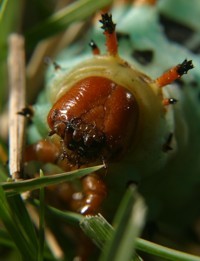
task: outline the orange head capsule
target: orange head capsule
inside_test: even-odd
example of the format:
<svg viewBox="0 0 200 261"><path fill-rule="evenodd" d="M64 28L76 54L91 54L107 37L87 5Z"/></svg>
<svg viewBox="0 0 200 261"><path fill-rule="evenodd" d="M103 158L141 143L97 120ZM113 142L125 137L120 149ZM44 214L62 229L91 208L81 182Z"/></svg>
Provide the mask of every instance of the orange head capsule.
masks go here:
<svg viewBox="0 0 200 261"><path fill-rule="evenodd" d="M78 82L63 95L59 98L50 111L48 117L48 123L51 129L51 133L59 135L63 141L63 151L67 159L73 163L80 165L84 163L88 163L100 160L115 159L124 152L130 143L136 124L138 117L138 107L133 94L123 87L111 80L110 79L98 76L90 76L90 77L83 79Z"/></svg>

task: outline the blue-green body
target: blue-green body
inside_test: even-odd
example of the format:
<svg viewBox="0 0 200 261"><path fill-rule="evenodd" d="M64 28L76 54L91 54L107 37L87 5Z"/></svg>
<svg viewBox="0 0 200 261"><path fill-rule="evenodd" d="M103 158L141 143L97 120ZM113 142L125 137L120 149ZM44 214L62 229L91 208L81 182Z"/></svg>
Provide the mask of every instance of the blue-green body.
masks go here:
<svg viewBox="0 0 200 261"><path fill-rule="evenodd" d="M116 30L121 36L119 42L119 55L131 65L154 79L161 75L164 71L186 59L192 60L195 68L181 79L182 83L174 83L163 90L164 97L172 97L178 100L178 104L166 106L166 113L160 126L163 130L157 129L153 139L148 141L146 154L140 158L139 162L124 161L112 164L108 173L108 187L113 192L108 195L108 201L115 201L117 205L127 181L131 180L140 184L139 189L144 196L149 206L149 220L158 220L158 225L166 231L169 227L175 235L181 236L186 234L200 213L199 204L200 193L198 188L200 184L200 100L199 96L200 90L200 56L191 52L188 47L192 48L197 44L200 37L200 25L198 21L200 16L200 1L180 1L167 0L159 2L158 6L117 6L112 10L113 20L117 25ZM95 25L84 40L80 40L65 50L57 57L56 62L61 66L61 70L55 71L52 65L48 72L45 92L41 94L35 107L35 116L33 120L35 124L30 129L29 135L31 142L35 142L39 139L46 137L49 131L46 120L49 109L52 107L51 94L53 86L57 86L63 76L74 70L78 64L92 57L92 53L88 45L88 40L93 39L105 53L105 39L99 24ZM182 44L168 40L159 21L160 11L172 19L177 19L180 23L189 25L195 32L192 38ZM151 61L140 62L132 54L136 51L152 51ZM162 146L170 133L174 133L170 144L172 149L164 153Z"/></svg>

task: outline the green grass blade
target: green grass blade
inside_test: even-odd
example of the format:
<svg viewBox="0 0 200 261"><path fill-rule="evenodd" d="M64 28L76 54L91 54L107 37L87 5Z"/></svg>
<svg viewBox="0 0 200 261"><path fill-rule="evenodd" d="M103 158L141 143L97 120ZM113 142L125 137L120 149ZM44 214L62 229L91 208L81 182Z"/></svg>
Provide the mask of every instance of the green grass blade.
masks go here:
<svg viewBox="0 0 200 261"><path fill-rule="evenodd" d="M7 196L11 196L28 191L39 189L43 187L51 185L60 183L66 181L71 181L71 180L79 178L90 173L98 170L104 167L104 165L98 165L100 166L91 167L83 169L80 169L73 171L65 173L57 174L49 176L45 176L38 178L28 180L13 182L4 182L0 183L0 185L4 190L5 191Z"/></svg>
<svg viewBox="0 0 200 261"><path fill-rule="evenodd" d="M68 224L73 224L71 225L79 226L79 225L83 220L85 217L82 215L74 212L68 211L62 211L57 209L53 207L48 206L47 211L51 214L57 217L62 221L67 221ZM34 200L34 203L38 206L39 204L37 200Z"/></svg>
<svg viewBox="0 0 200 261"><path fill-rule="evenodd" d="M84 232L88 237L92 239L92 240L95 244L97 246L101 249L103 249L104 244L110 240L114 232L114 230L113 228L101 214L97 214L99 215L91 216L87 216L81 220L83 221L80 222L80 226Z"/></svg>
<svg viewBox="0 0 200 261"><path fill-rule="evenodd" d="M72 225L78 226L79 225L87 236L92 239L95 244L102 250L107 242L111 242L115 236L115 230L107 221L102 215L90 216L85 217L79 214L73 212L67 211L62 211L52 207L48 206L47 210L52 214L58 217L60 220ZM191 261L200 261L200 257L199 257L182 252L171 249L148 241L140 238L135 238L135 249L151 255L157 256L163 260L186 261L190 260ZM127 200L121 204L122 209L119 212L119 216L115 219L115 223L118 227L120 226L119 221L121 214L123 216L123 211L126 210L126 205L130 198L123 198ZM128 238L126 239L130 240L125 247L131 248L127 251L129 252L134 250L133 245L133 240L129 238L130 234L132 234L131 229L128 233ZM140 257L135 255L133 260L142 260ZM34 200L35 204L39 206L38 200ZM119 251L117 245L115 251L115 252ZM130 194L129 196L134 196ZM115 260L114 258L110 260Z"/></svg>
<svg viewBox="0 0 200 261"><path fill-rule="evenodd" d="M0 162L0 182L5 182L8 176L7 175L6 167Z"/></svg>
<svg viewBox="0 0 200 261"><path fill-rule="evenodd" d="M200 261L200 257L189 254L179 251L153 243L143 239L138 238L136 244L136 249L137 249L143 252L148 253L155 256L159 257L163 260L180 261Z"/></svg>
<svg viewBox="0 0 200 261"><path fill-rule="evenodd" d="M38 242L34 227L31 220L26 208L25 204L21 197L18 194L17 196L9 198L7 198L7 201L11 210L12 216L15 221L15 224L17 224L18 228L23 234L26 239L27 237L27 242L30 241L30 244L34 246L34 250L36 250L38 245Z"/></svg>
<svg viewBox="0 0 200 261"><path fill-rule="evenodd" d="M104 251L101 257L101 260L132 260L127 258L127 253L123 253L126 249L129 253L128 256L130 257L134 249L133 245L135 245L135 249L140 251L161 258L158 260L187 261L200 261L200 257L165 247L140 238L136 238L137 233L134 228L130 227L127 222L126 227L131 230L127 232L124 228L124 223L123 219L128 213L126 209L128 207L129 210L129 201L133 196L134 194L131 195L129 190L127 198L127 193L124 198L120 207L117 215L115 219L115 223L116 229L115 229L109 224L105 218L100 215L94 216L87 216L80 220L80 226L85 234L93 240L93 242L102 250L105 246L105 253ZM133 260L142 260L139 256L135 256ZM121 240L118 236L122 234ZM134 229L133 234L135 235L131 235L132 233L132 229ZM125 240L123 235L127 236ZM118 241L119 245L115 243ZM131 239L132 236L135 238ZM120 228L121 224L123 226Z"/></svg>
<svg viewBox="0 0 200 261"><path fill-rule="evenodd" d="M45 210L44 212L45 206L45 202L44 204L45 198L44 188L42 187L40 190L39 199L40 203L39 214L39 246L38 257L38 261L42 261L43 260L44 252L44 216ZM44 172L40 171L40 177L43 177L43 173Z"/></svg>
<svg viewBox="0 0 200 261"><path fill-rule="evenodd" d="M100 259L104 261L111 260L130 260L134 253L134 248L136 240L143 226L144 222L144 218L146 210L143 200L134 189L130 187L124 197L117 212L115 219L115 223L116 231L101 215L95 216L88 216L84 218L80 225L85 234L89 236L100 249L103 249L103 253Z"/></svg>
<svg viewBox="0 0 200 261"><path fill-rule="evenodd" d="M103 0L99 1L89 0L81 0L75 2L63 9L54 14L42 23L29 30L26 34L26 38L28 46L34 46L38 41L51 36L67 28L72 22L79 21L86 19L87 17L91 17L91 14L100 9L108 5L113 1L111 0Z"/></svg>
<svg viewBox="0 0 200 261"><path fill-rule="evenodd" d="M11 0L3 0L0 5L0 58L0 76L1 80L0 97L0 111L2 110L3 104L4 106L6 102L7 88L7 55L8 51L7 44L8 37L11 32L17 32L20 21L19 17L20 19L22 8L22 0L15 1Z"/></svg>
<svg viewBox="0 0 200 261"><path fill-rule="evenodd" d="M23 2L20 0L16 1L18 2L11 0L3 0L0 4L0 36L4 39L0 38L0 44L4 43L5 45L6 38L9 33L14 30L17 30L17 28L19 24L19 18L21 14L22 6Z"/></svg>
<svg viewBox="0 0 200 261"><path fill-rule="evenodd" d="M26 220L24 224L23 222L24 218L24 214L26 217L26 211L23 205L20 204L20 196L14 197L8 201L7 200L3 190L0 187L0 218L1 220L4 224L9 234L19 251L21 255L23 260L25 260L34 261L35 257L34 257L33 253L37 253L37 244L34 239L33 241L32 238L32 234L28 234L32 229L28 228L31 226L32 228L32 224L30 220L30 222L27 230L26 231L27 227Z"/></svg>
<svg viewBox="0 0 200 261"><path fill-rule="evenodd" d="M8 231L5 231L1 229L0 230L0 246L3 246L12 248L16 248L16 247L13 241L7 232Z"/></svg>
<svg viewBox="0 0 200 261"><path fill-rule="evenodd" d="M122 260L127 261L131 260L135 252L136 239L140 234L144 224L146 209L144 202L141 196L137 192L135 188L131 186L127 191L121 203L114 220L114 226L116 229L110 241L108 241L103 250L100 260L103 261L113 260L118 261Z"/></svg>

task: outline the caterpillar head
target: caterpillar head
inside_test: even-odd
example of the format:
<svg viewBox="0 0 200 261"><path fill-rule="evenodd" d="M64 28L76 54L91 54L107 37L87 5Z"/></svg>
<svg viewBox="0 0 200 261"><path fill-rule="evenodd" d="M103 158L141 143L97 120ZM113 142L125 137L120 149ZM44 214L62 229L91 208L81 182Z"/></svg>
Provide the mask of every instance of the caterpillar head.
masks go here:
<svg viewBox="0 0 200 261"><path fill-rule="evenodd" d="M130 143L134 130L137 125L138 115L138 106L133 94L128 90L118 83L102 75L96 74L94 68L90 67L91 76L84 77L83 73L83 78L73 84L69 90L57 100L48 115L48 122L53 134L54 133L60 136L63 142L63 150L66 157L72 162L80 165L87 162L97 161L101 160L105 161L109 159L116 159L124 152Z"/></svg>
<svg viewBox="0 0 200 261"><path fill-rule="evenodd" d="M91 46L93 50L93 57L84 61L77 66L69 73L63 76L52 90L51 95L53 106L48 115L48 123L51 130L50 134L56 134L61 138L63 150L62 156L67 158L73 164L91 164L101 161L113 161L119 159L128 149L133 150L133 146L144 148L150 136L153 136L154 131L160 123L165 111L162 102L162 93L159 80L154 81L142 73L136 70L118 56L115 29L115 24L113 24L111 15L104 14L100 21L103 25L104 33L106 37L106 43L108 51L108 55L101 55L97 46L92 42ZM179 71L175 68L175 78Z"/></svg>

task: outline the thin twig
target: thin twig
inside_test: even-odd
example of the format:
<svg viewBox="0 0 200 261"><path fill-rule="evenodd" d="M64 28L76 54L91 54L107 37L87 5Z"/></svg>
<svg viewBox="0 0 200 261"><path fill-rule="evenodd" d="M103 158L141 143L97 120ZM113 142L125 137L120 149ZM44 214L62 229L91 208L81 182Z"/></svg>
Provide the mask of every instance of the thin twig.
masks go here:
<svg viewBox="0 0 200 261"><path fill-rule="evenodd" d="M0 128L0 138L3 140L7 140L8 138L8 113L7 106L0 115L0 123L1 121Z"/></svg>
<svg viewBox="0 0 200 261"><path fill-rule="evenodd" d="M54 59L54 57L58 54L60 50L67 47L80 33L83 29L85 25L85 23L80 22L70 26L66 31L67 32L61 33L59 34L46 40L41 41L37 46L28 64L27 69L27 84L28 88L27 99L30 104L34 101L40 90L44 79L44 74L46 70L46 68L44 62L44 58L48 56L49 56Z"/></svg>
<svg viewBox="0 0 200 261"><path fill-rule="evenodd" d="M55 56L64 48L65 48L76 39L81 32L85 32L84 28L85 22L78 22L78 23L71 25L66 31L54 36L40 42L35 49L33 54L27 66L27 84L28 88L27 99L28 103L32 104L37 96L43 84L44 79L44 75L46 68L44 64L44 57L49 56L54 59ZM70 4L73 0L61 0L56 2L55 11L58 11Z"/></svg>
<svg viewBox="0 0 200 261"><path fill-rule="evenodd" d="M25 126L25 117L17 114L20 111L25 107L26 86L25 83L25 59L24 44L24 40L22 36L16 34L12 34L9 39L9 51L8 64L9 80L10 90L9 113L9 164L10 174L12 175L13 179L17 179L21 178L22 170L22 166L24 150Z"/></svg>

